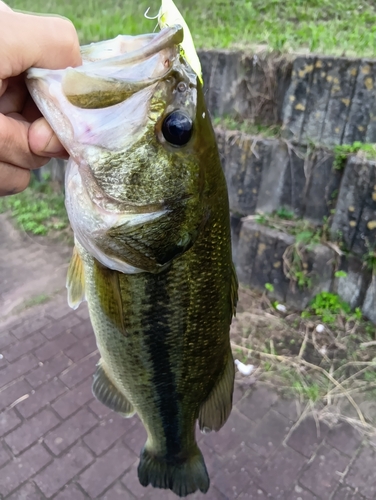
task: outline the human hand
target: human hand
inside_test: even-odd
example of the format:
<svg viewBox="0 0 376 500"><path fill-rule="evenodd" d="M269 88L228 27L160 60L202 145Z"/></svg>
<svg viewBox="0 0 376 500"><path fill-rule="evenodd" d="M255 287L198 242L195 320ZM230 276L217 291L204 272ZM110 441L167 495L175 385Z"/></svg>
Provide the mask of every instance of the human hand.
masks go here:
<svg viewBox="0 0 376 500"><path fill-rule="evenodd" d="M61 69L82 64L77 33L72 23L64 18L32 15L13 12L7 5L0 0L0 192L0 196L20 192L28 186L30 178L30 170L41 167L52 157L67 157L67 154L50 127L33 102L24 82L24 72L31 67L37 67L49 69Z"/></svg>

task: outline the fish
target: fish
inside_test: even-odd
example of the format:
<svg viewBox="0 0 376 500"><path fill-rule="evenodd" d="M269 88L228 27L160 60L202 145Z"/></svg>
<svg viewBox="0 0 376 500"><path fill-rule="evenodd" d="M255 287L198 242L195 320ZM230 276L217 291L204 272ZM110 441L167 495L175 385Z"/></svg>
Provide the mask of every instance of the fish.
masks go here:
<svg viewBox="0 0 376 500"><path fill-rule="evenodd" d="M68 301L73 310L86 300L100 355L92 385L93 394L103 404L128 419L137 413L147 431L147 439L140 453L138 476L141 485L171 490L181 498L197 491L208 492L210 481L204 459L196 441L196 424L202 432L219 431L231 413L234 382L234 362L231 350L229 330L236 309L238 282L232 261L228 194L217 146L200 79L180 51L184 35L181 25L171 25L156 33L134 36L121 35L113 39L82 47L83 66L61 70L29 69L27 76L27 86L32 97L70 155L65 180L66 207L75 238L75 245L67 277Z"/></svg>

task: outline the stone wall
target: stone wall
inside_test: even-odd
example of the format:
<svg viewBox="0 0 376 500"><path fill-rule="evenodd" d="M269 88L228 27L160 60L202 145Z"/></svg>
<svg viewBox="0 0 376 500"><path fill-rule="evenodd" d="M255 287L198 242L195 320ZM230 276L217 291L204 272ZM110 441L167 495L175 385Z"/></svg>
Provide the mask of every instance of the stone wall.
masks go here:
<svg viewBox="0 0 376 500"><path fill-rule="evenodd" d="M340 295L354 307L361 307L364 314L376 323L376 279L367 263L367 255L376 248L376 163L366 158L365 154L350 155L339 170L334 146L356 142L376 142L376 94L374 90L376 75L376 61L316 56L284 56L262 52L250 53L211 50L200 54L206 88L206 98L213 117L231 117L264 125L281 125L280 138L273 139L217 128L216 132L224 171L228 185L232 224L234 258L240 282L263 291L266 283L273 283L275 298L299 308L304 308L319 291L331 291ZM288 208L298 217L306 220L318 227L328 226L327 237L320 243L306 249L306 270L311 279L310 287L300 288L288 279L284 270L284 256L287 249L295 244L294 236L245 218L252 215L273 213L282 207ZM334 277L337 270L345 270L346 276ZM341 240L341 250L337 244Z"/></svg>

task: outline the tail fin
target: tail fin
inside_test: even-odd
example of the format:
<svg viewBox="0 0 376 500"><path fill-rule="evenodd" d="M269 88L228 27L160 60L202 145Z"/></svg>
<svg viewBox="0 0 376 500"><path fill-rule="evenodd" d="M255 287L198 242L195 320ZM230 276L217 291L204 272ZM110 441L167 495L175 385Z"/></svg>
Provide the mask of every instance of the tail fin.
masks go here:
<svg viewBox="0 0 376 500"><path fill-rule="evenodd" d="M157 457L149 451L146 444L141 453L138 469L138 476L141 485L147 487L150 483L153 487L172 490L177 496L184 497L199 490L205 494L208 490L210 485L210 481L202 454L196 444L186 461L180 463L172 460L168 462L161 457Z"/></svg>

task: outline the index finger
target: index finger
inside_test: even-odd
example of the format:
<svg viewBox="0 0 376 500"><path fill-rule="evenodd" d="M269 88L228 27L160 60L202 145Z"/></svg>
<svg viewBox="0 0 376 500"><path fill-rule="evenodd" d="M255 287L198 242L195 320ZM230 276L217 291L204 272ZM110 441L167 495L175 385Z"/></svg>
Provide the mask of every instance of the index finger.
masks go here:
<svg viewBox="0 0 376 500"><path fill-rule="evenodd" d="M0 3L1 14L0 21L0 80L19 75L32 66L51 69L63 69L69 66L76 66L81 64L81 58L78 37L73 24L65 18L20 13L14 12L3 3Z"/></svg>

